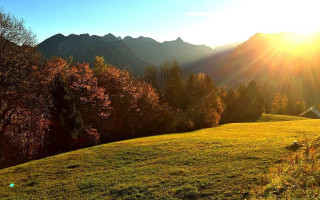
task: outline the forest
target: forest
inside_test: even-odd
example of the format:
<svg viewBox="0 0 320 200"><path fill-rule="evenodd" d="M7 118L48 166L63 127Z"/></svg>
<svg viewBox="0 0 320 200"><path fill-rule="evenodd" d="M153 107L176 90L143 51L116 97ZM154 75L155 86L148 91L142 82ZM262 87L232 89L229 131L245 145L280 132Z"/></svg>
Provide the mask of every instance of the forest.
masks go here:
<svg viewBox="0 0 320 200"><path fill-rule="evenodd" d="M25 27L24 21L4 12L0 11L1 30L0 35L0 155L0 168L6 167L36 159L94 145L133 138L168 133L181 132L212 127L225 123L258 121L262 113L268 113L298 115L309 106L301 99L290 99L283 93L270 94L254 80L247 84L241 84L236 88L215 85L211 77L203 73L195 74L185 72L176 61L164 61L160 67L146 67L144 73L138 77L125 70L120 69L106 62L103 57L96 56L93 67L86 63L75 62L72 57L67 58L55 57L45 59L37 49L34 33Z"/></svg>

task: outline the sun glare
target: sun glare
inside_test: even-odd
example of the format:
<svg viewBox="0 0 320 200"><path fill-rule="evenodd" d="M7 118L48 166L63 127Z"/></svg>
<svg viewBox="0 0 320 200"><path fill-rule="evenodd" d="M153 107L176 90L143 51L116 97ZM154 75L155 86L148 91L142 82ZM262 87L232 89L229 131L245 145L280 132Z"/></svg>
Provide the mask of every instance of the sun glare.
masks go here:
<svg viewBox="0 0 320 200"><path fill-rule="evenodd" d="M288 27L286 27L288 30L296 33L305 34L311 34L316 33L319 29L320 25L318 20L320 16L318 9L320 6L320 1L303 1L297 2L294 1L283 4L282 3L282 8L280 8L280 12L277 13L277 18L281 19L284 15L285 21L283 22L280 21L280 23L288 22Z"/></svg>
<svg viewBox="0 0 320 200"><path fill-rule="evenodd" d="M306 0L302 1L292 0L239 0L236 4L224 10L210 14L204 13L201 15L194 16L189 13L188 17L199 17L199 22L192 24L184 31L186 40L200 41L197 43L204 43L216 46L228 43L245 41L246 40L256 33L270 33L291 32L299 34L301 35L290 39L295 39L300 42L310 34L314 34L320 30L320 13L318 10L320 7L320 1L316 0ZM211 43L213 37L215 40L215 44ZM299 37L302 35L306 35L307 36ZM202 37L198 37L200 33ZM204 30L200 32L199 30Z"/></svg>
<svg viewBox="0 0 320 200"><path fill-rule="evenodd" d="M320 23L318 19L320 18L320 12L317 11L320 6L320 1L314 0L296 1L298 0L270 0L268 1L248 1L247 4L240 6L241 10L245 10L243 15L248 15L244 18L251 23L245 23L246 25L245 29L259 29L255 32L275 33L284 32L293 32L301 35L297 37L291 37L291 39L297 39L299 40L307 37L299 37L305 35L316 33L320 28Z"/></svg>
<svg viewBox="0 0 320 200"><path fill-rule="evenodd" d="M293 54L305 54L305 52L310 51L314 51L318 46L316 39L315 34L311 34L291 33L280 33L278 37L275 38L276 41L272 41L277 47L278 50L284 51Z"/></svg>

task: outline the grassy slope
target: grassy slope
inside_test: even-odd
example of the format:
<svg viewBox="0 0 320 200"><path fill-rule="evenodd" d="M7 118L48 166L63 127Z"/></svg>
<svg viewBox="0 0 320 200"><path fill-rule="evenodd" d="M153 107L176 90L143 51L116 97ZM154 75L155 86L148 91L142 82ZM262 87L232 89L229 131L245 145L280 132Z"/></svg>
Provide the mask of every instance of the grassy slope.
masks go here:
<svg viewBox="0 0 320 200"><path fill-rule="evenodd" d="M290 121L299 120L303 120L307 119L307 118L295 116L283 115L266 114L263 114L259 120L257 121L262 122L266 122L283 121Z"/></svg>
<svg viewBox="0 0 320 200"><path fill-rule="evenodd" d="M214 128L207 129L181 134L173 134L142 138L107 144L50 157L9 168L0 171L0 199L60 199L112 199L116 198L129 199L137 198L142 199L169 199L201 197L207 199L223 198L238 199L253 186L259 183L260 174L267 171L270 166L279 161L279 157L288 153L284 147L303 135L315 135L319 133L320 125L320 120L302 120L298 121L228 124ZM15 183L15 187L10 188L9 183Z"/></svg>

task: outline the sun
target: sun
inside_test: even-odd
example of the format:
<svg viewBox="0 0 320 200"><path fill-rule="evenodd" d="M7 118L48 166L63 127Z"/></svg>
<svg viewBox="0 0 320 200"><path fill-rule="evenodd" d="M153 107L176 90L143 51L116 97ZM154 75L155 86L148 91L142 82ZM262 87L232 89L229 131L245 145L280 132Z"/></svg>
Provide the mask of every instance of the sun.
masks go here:
<svg viewBox="0 0 320 200"><path fill-rule="evenodd" d="M264 15L258 20L261 20L265 29L265 32L274 33L279 33L277 38L275 38L278 50L284 51L293 55L305 55L305 52L311 52L316 50L319 46L319 39L320 21L316 19L320 19L320 12L317 11L320 6L320 1L316 0L306 0L302 1L292 0L288 1L286 0L276 1L270 0L263 5L264 9L268 11L269 15L261 11Z"/></svg>
<svg viewBox="0 0 320 200"><path fill-rule="evenodd" d="M284 42L290 43L294 45L307 44L311 44L314 37L314 34L294 32L295 33L283 33L284 35Z"/></svg>
<svg viewBox="0 0 320 200"><path fill-rule="evenodd" d="M286 33L282 33L274 34L274 38L273 36L271 41L275 46L275 50L288 53L291 55L297 55L297 56L306 54L306 52L310 52L311 53L315 51L319 46L317 38L317 34L313 34L297 33L288 32Z"/></svg>

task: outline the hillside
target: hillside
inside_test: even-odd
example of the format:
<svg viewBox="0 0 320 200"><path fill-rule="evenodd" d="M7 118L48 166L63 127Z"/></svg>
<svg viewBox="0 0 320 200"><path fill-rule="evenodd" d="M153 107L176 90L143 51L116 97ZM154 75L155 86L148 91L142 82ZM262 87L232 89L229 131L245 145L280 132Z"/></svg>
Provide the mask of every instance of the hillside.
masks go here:
<svg viewBox="0 0 320 200"><path fill-rule="evenodd" d="M188 66L188 70L192 72L202 72L210 75L221 85L226 85L237 86L238 83L247 83L252 80L256 80L263 86L272 91L286 93L294 98L303 97L311 105L319 102L320 98L319 90L320 80L320 61L319 57L320 49L320 34L316 34L312 36L308 36L290 33L286 33L264 34L260 33L255 35L234 49L218 56L209 57L203 60L194 63Z"/></svg>
<svg viewBox="0 0 320 200"><path fill-rule="evenodd" d="M210 55L214 52L210 47L203 45L194 45L186 42L179 38L173 41L166 41L162 43L158 42L152 38L142 37L136 38L128 37L124 37L123 41L139 58L155 66L159 66L166 60L176 60L182 65L199 60Z"/></svg>
<svg viewBox="0 0 320 200"><path fill-rule="evenodd" d="M226 124L218 127L191 132L148 137L107 144L50 157L6 169L0 170L0 199L58 199L144 199L185 199L202 198L240 199L254 186L259 185L260 175L268 171L269 167L280 161L280 158L288 152L284 147L305 134L311 136L319 134L320 120L300 120L294 121ZM14 187L9 187L10 183L15 183Z"/></svg>
<svg viewBox="0 0 320 200"><path fill-rule="evenodd" d="M57 34L47 39L38 45L39 50L47 57L57 56L66 57L72 56L78 62L89 62L91 66L94 64L94 60L95 56L103 56L107 62L116 66L122 69L128 69L136 74L141 74L143 71L145 66L150 65L150 64L138 58L132 50L125 45L122 41L111 34L106 35L102 37L97 36L93 35L91 36L87 34L76 35L72 34L68 36L65 36L61 34Z"/></svg>
<svg viewBox="0 0 320 200"><path fill-rule="evenodd" d="M306 120L307 118L295 116L283 115L267 114L263 114L259 120L257 121L262 122L269 122L286 121L302 120Z"/></svg>

